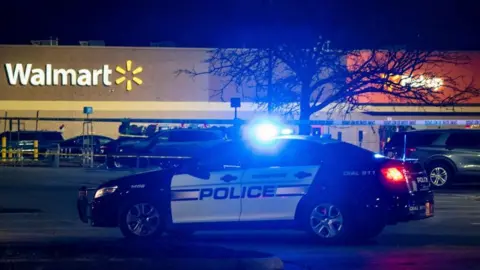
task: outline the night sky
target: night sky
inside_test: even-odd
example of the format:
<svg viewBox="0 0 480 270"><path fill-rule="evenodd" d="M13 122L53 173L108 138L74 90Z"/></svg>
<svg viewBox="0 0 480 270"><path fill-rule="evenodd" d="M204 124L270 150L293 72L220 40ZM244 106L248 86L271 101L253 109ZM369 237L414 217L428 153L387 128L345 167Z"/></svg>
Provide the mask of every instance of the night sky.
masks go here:
<svg viewBox="0 0 480 270"><path fill-rule="evenodd" d="M303 42L319 34L331 39L336 46L347 48L358 48L379 47L396 45L437 49L470 50L480 49L480 10L468 1L358 1L256 0L233 1L227 0L188 1L184 0L168 1L110 1L81 1L18 0L10 2L2 1L0 8L0 44L30 44L31 39L47 39L51 36L58 37L61 45L79 45L78 40L104 40L108 46L149 46L150 42L171 41L182 47L227 47L264 46L273 40Z"/></svg>

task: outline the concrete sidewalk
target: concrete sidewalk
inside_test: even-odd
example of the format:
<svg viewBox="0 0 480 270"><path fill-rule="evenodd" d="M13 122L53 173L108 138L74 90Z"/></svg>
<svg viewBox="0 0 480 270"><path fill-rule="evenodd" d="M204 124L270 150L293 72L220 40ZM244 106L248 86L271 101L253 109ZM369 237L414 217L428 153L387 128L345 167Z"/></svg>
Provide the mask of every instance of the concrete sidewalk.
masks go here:
<svg viewBox="0 0 480 270"><path fill-rule="evenodd" d="M173 243L169 241L163 241L144 243L134 243L123 240L115 241L87 241L74 244L66 242L46 243L24 243L0 244L0 269L7 269L121 269L236 269L276 269L283 269L283 262L278 258L262 252L233 250L221 247L196 245L191 243L187 244Z"/></svg>

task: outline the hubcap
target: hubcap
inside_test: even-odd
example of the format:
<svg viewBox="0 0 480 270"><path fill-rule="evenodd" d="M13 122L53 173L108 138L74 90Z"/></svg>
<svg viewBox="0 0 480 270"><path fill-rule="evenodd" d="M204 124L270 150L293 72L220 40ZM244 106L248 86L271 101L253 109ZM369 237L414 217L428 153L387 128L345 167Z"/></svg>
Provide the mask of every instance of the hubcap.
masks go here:
<svg viewBox="0 0 480 270"><path fill-rule="evenodd" d="M147 203L141 203L133 206L128 212L126 218L126 222L129 230L134 234L138 236L146 236L150 235L155 232L158 228L160 224L160 217L159 213L156 208L152 205Z"/></svg>
<svg viewBox="0 0 480 270"><path fill-rule="evenodd" d="M434 185L439 187L445 185L447 181L448 177L448 173L447 172L444 168L440 167L437 167L433 169L430 174L430 182Z"/></svg>
<svg viewBox="0 0 480 270"><path fill-rule="evenodd" d="M335 206L330 204L322 204L314 208L310 216L310 225L313 231L319 236L323 238L332 238L336 236L343 228L343 216L339 209Z"/></svg>

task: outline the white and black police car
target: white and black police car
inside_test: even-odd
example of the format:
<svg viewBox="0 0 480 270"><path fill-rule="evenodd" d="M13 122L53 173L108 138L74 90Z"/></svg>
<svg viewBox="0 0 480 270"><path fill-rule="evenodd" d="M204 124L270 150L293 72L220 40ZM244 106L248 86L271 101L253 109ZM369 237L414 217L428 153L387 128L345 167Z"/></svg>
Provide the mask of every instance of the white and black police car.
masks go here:
<svg viewBox="0 0 480 270"><path fill-rule="evenodd" d="M267 143L258 144L247 141L227 141L214 147L200 159L178 169L155 170L115 179L101 185L94 192L94 198L89 200L84 186L80 191L77 205L80 219L97 227L119 227L125 237L137 239L152 239L165 233L185 236L199 230L292 229L304 230L320 242L334 243L371 238L379 234L386 225L432 217L434 209L434 197L424 170L419 164L393 160L347 143L313 137L292 135L276 137Z"/></svg>

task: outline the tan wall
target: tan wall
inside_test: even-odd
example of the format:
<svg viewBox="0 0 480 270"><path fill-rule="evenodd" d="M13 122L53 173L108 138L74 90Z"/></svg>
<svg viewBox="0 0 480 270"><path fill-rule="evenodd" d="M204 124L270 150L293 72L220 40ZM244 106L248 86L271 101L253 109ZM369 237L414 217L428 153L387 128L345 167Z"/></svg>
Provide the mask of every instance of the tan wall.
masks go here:
<svg viewBox="0 0 480 270"><path fill-rule="evenodd" d="M208 76L198 77L194 80L185 75L176 77L174 73L179 69L190 69L194 67L198 70L206 70L206 64L202 63L206 56L207 51L203 49L153 48L118 48L112 47L24 46L0 46L0 63L3 67L0 71L0 100L71 100L94 101L209 101ZM45 68L46 64L51 64L52 68L71 69L99 69L108 64L113 71L109 79L113 82L111 86L105 86L101 84L97 86L33 86L9 85L6 74L6 63L17 64L32 64L34 68ZM122 75L115 71L116 65L125 69L127 59L132 61L132 71L139 66L144 70L137 75L143 82L142 86L133 84L133 91L126 91L125 82L117 86L114 81ZM131 78L132 74L127 74L127 78Z"/></svg>

